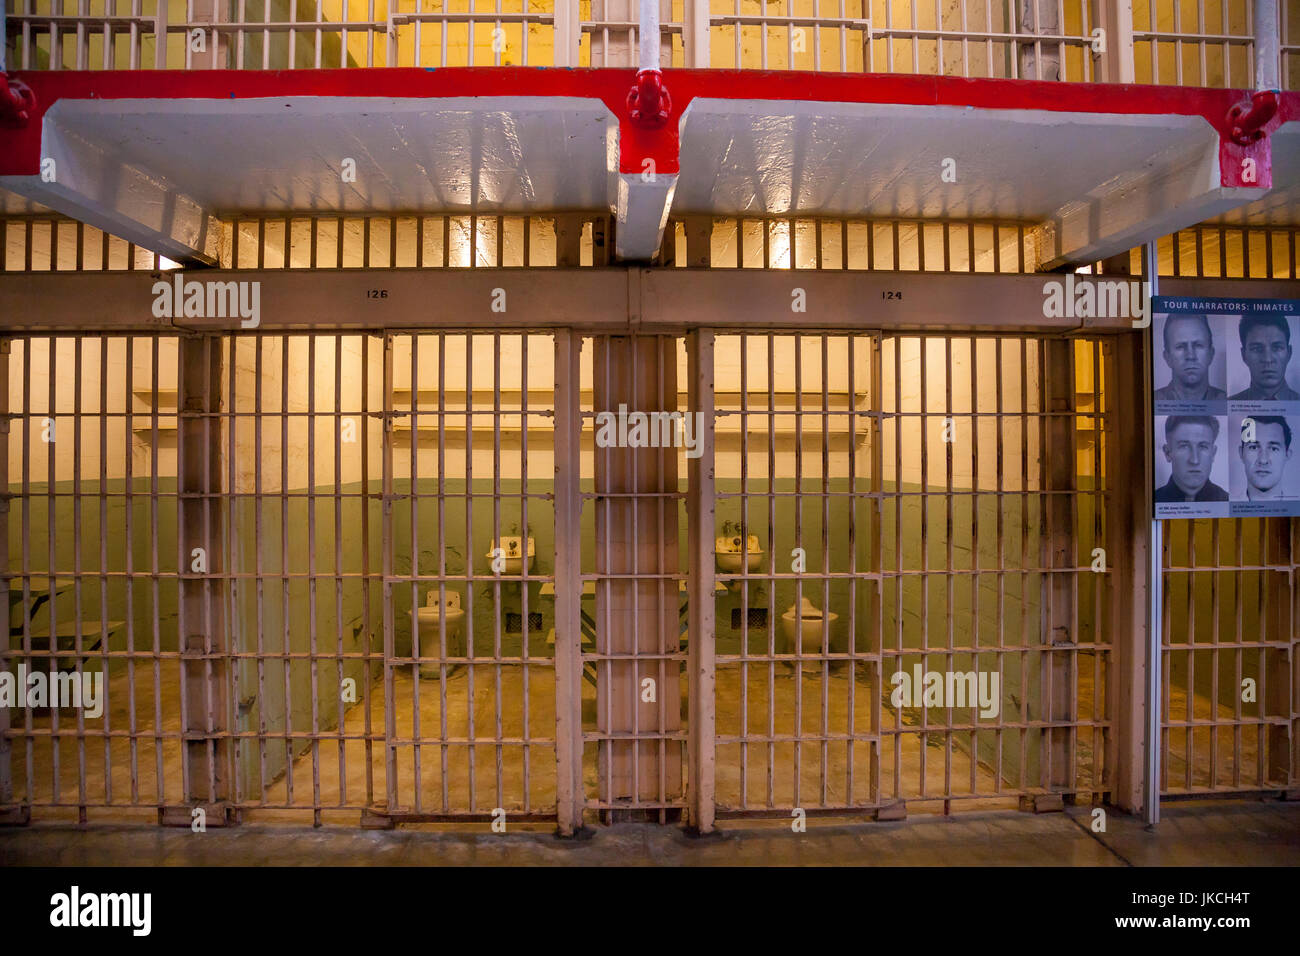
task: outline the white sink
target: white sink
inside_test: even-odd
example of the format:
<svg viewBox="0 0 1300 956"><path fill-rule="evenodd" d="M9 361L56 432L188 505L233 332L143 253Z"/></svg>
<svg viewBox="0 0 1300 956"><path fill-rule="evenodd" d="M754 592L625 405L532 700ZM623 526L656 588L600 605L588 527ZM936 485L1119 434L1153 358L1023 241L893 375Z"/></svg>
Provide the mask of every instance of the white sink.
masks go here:
<svg viewBox="0 0 1300 956"><path fill-rule="evenodd" d="M742 552L740 535L728 537L724 536L715 539L715 558L719 572L735 574L741 572L742 558L747 556L747 571L752 573L760 570L762 565L763 550L756 535L748 535L747 545Z"/></svg>
<svg viewBox="0 0 1300 956"><path fill-rule="evenodd" d="M500 538L494 548L485 555L491 568L491 563L497 556L494 549L499 549L504 555L504 568L501 573L507 575L518 575L523 573L523 566L525 555L527 559L527 568L531 571L535 557L535 539L531 537L527 538L526 549L522 536L505 536Z"/></svg>

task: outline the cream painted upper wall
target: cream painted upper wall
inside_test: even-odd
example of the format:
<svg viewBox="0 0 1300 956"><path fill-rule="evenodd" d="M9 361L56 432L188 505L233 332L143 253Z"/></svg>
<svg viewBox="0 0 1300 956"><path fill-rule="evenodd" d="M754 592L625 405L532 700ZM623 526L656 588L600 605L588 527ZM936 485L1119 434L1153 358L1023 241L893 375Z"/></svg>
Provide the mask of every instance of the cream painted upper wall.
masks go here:
<svg viewBox="0 0 1300 956"><path fill-rule="evenodd" d="M1016 490L1036 486L1040 471L1039 342L1017 338L883 338L880 358L881 478L888 483L944 485L951 451L953 487ZM234 337L235 437L233 460L236 491L255 491L260 466L262 493L360 481L364 445L371 479L383 476L383 349L381 338L321 336L261 337L261 441L257 444L257 338ZM871 474L872 335L847 336L803 337L781 335L759 335L718 335L715 341L716 477L741 477L741 426L740 411L743 363L748 407L748 475L756 483L768 477L768 439L773 434L777 478L802 477L815 484L823 475L823 398L832 414L827 417L827 478L847 478L854 448L853 471L865 485ZM77 339L55 339L55 442L47 446L39 437L50 408L50 339L15 340L11 360L9 408L24 408L24 382L30 381L32 431L30 480L46 481L52 449L56 480L71 480L78 459L83 480L97 480L101 465L100 352L108 374L105 477L124 478L129 454L134 475L145 478L151 471L152 356L149 339L136 339L133 351L132 435L126 436L126 339L82 338L81 377L75 374ZM442 474L449 478L519 478L524 464L520 390L528 386L528 478L545 481L554 479L554 338L540 335L523 335L444 335L442 390L447 415ZM424 480L438 477L438 336L416 338L420 443L414 476ZM176 338L158 340L159 476L175 476ZM411 408L412 335L394 335L391 408L400 413ZM582 475L593 475L592 352L587 341L580 368L583 408ZM1095 345L1076 345L1074 392L1081 413L1092 408ZM412 478L410 417L395 415L392 466L396 479ZM1093 418L1079 418L1079 474L1092 474ZM22 482L22 427L10 431L10 483ZM677 341L677 408L686 409L687 367L684 341ZM84 418L79 449L71 417L79 390ZM362 394L363 341L368 341L367 395ZM473 417L465 417L466 384L473 387ZM801 418L802 456L795 458L796 425ZM684 449L678 451L679 473L684 479L688 461ZM499 384L501 414L493 416L494 386ZM31 348L30 377L24 374L24 348ZM229 368L222 384L223 406L229 395ZM944 441L945 418L951 415L951 442ZM858 411L850 434L849 408Z"/></svg>
<svg viewBox="0 0 1300 956"><path fill-rule="evenodd" d="M64 337L12 341L8 400L11 413L26 411L31 436L29 477L32 482L71 481L79 470L84 481L125 478L128 458L136 478L151 475L153 456L152 418L154 377L151 339L135 338L131 351L132 379L128 394L126 338ZM177 341L172 338L158 339L158 475L175 476L175 401ZM23 471L23 419L14 421L9 436L9 482L21 483ZM45 419L53 417L52 442L44 440L51 432ZM129 434L125 414L129 407L133 415ZM51 375L55 385L52 405L50 392ZM81 366L77 372L77 355L79 342ZM77 428L77 410L83 415Z"/></svg>

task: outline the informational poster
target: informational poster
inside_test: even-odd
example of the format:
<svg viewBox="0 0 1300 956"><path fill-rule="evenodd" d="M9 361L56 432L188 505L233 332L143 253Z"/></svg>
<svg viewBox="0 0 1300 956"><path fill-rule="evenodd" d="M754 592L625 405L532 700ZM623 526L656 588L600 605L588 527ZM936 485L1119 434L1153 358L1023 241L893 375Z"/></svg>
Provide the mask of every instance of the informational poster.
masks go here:
<svg viewBox="0 0 1300 956"><path fill-rule="evenodd" d="M1153 346L1155 518L1183 518L1300 515L1300 456L1295 453L1300 437L1300 361L1293 358L1300 341L1300 300L1156 297L1153 301Z"/></svg>

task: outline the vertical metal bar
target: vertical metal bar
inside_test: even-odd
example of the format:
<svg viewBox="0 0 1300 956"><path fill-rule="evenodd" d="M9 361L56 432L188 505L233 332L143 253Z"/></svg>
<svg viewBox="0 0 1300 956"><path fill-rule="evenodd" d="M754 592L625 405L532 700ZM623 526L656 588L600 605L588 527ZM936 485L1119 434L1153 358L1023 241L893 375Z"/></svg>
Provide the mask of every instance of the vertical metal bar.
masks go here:
<svg viewBox="0 0 1300 956"><path fill-rule="evenodd" d="M803 652L802 644L803 579L802 574L795 582L795 625L793 642L794 668L794 730L793 799L795 807L801 807L803 724ZM802 512L803 500L802 489L804 469L802 448L803 434L802 335L793 335L794 350L795 493L795 511L794 534L796 547L804 553Z"/></svg>
<svg viewBox="0 0 1300 956"><path fill-rule="evenodd" d="M750 484L748 462L749 453L748 434L750 425L748 401L749 382L748 378L749 338L743 331L736 340L739 349L740 391L740 463L741 539L744 544L742 570L745 576L741 583L741 608L742 636L740 646L740 747L739 754L740 768L740 805L743 810L748 807L749 713L749 601L748 516ZM768 475L768 492L771 492L771 475ZM688 474L688 488L695 480ZM775 583L769 579L765 586L771 588ZM694 403L689 406L694 412Z"/></svg>
<svg viewBox="0 0 1300 956"><path fill-rule="evenodd" d="M97 453L99 464L99 554L98 575L100 587L100 660L104 692L102 727L104 750L104 799L106 804L113 804L111 739L112 735L112 700L110 676L108 609L108 453L108 353L110 340L102 336L98 341L99 363L99 442ZM7 373L7 361L0 346L0 377ZM0 475L8 475L4 461L0 459ZM0 421L8 422L3 415L7 407L0 404ZM7 436L7 427L0 435L0 444L4 443ZM0 554L0 567L8 568L8 564ZM4 803L3 789L0 785L0 803ZM0 390L4 390L5 382L0 378ZM0 535L6 531L0 526ZM0 513L0 524L4 517ZM7 580L0 588L7 586Z"/></svg>
<svg viewBox="0 0 1300 956"><path fill-rule="evenodd" d="M385 712L384 735L386 807L390 812L396 810L399 798L397 775L394 669L395 646L393 594L394 555L393 514L393 449L394 439L393 384L394 336L386 332L383 339L382 400L383 404L382 455L382 515L381 519L383 619L383 675Z"/></svg>
<svg viewBox="0 0 1300 956"><path fill-rule="evenodd" d="M529 362L528 349L529 335L524 333L519 336L521 349L520 364L520 525L524 535L523 581L521 585L521 616L522 620L521 669L522 781L524 812L529 813L531 809L530 750L530 639L529 586L528 579L530 571L528 559L529 530L528 511L529 485L528 454L529 390L528 374ZM498 249L504 246L498 231ZM523 226L525 237L528 227L526 218ZM524 23L523 29L526 38L528 25ZM523 261L527 264L527 253Z"/></svg>
<svg viewBox="0 0 1300 956"><path fill-rule="evenodd" d="M821 493L822 595L822 623L820 673L821 692L820 757L820 805L825 806L828 798L829 748L829 696L830 674L828 656L830 652L830 579L828 575L831 570L829 525L830 521L830 460L829 449L830 445L829 336L822 334L821 339L821 455L822 489Z"/></svg>
<svg viewBox="0 0 1300 956"><path fill-rule="evenodd" d="M470 607L465 616L467 671L468 805L471 811L476 810L476 764L477 748L475 742L475 671L473 595L474 577L471 570L474 552L473 539L473 450L469 436L473 434L473 371L474 367L473 352L474 336L467 333L465 337L465 404L466 426L465 461L465 511L467 580L466 595ZM472 263L476 256L476 232L471 220L471 241L470 258ZM490 547L500 546L494 541Z"/></svg>
<svg viewBox="0 0 1300 956"><path fill-rule="evenodd" d="M49 666L52 670L57 665L58 601L56 542L56 519L58 504L56 493L58 475L56 445L59 421L57 356L60 339L50 337L47 357L49 376L47 411L50 423L50 439L47 443L47 530L46 568L49 591L49 634L47 642ZM59 708L51 708L52 801L59 804L61 778L60 765L61 747Z"/></svg>
<svg viewBox="0 0 1300 956"><path fill-rule="evenodd" d="M268 778L267 764L268 732L267 700L265 677L265 569L263 551L264 500L263 495L263 400L264 340L260 335L254 339L254 512L256 610L256 653L259 771L258 800L266 803Z"/></svg>
<svg viewBox="0 0 1300 956"><path fill-rule="evenodd" d="M280 337L281 368L280 373L280 419L280 558L281 604L281 655L283 660L285 775L285 801L288 806L294 804L294 757L292 687L292 645L290 592L289 505L289 398L291 338L286 335ZM261 269L264 258L265 244L262 229L265 221L259 221L258 261Z"/></svg>
<svg viewBox="0 0 1300 956"><path fill-rule="evenodd" d="M337 804L340 808L347 804L347 765L345 731L346 712L343 691L345 677L344 660L344 619L343 502L343 470L342 445L343 417L342 393L343 373L342 361L344 337L336 334L333 341L334 361L332 389L333 393L333 456L334 488L333 492L334 528L334 556L335 678L337 686L334 692L336 711L335 715L338 747L338 774L339 786ZM311 263L314 268L316 257L316 221L313 217L311 239ZM234 368L232 362L232 382Z"/></svg>
<svg viewBox="0 0 1300 956"><path fill-rule="evenodd" d="M306 411L307 443L307 471L305 503L307 510L308 635L311 723L311 746L313 805L313 825L321 826L320 732L317 613L316 520L317 490L316 485L316 353L317 335L307 335L307 407ZM283 263L286 269L289 265L290 224L286 220L284 231ZM319 32L317 38L317 60L319 63Z"/></svg>
<svg viewBox="0 0 1300 956"><path fill-rule="evenodd" d="M33 377L31 359L33 340L29 339L23 341L22 398L23 428L22 451L22 569L23 603L26 608L31 606L32 566L31 543L31 477L32 454L31 439L34 422L32 412ZM34 744L32 736L32 716L30 708L24 708L25 774L25 802L31 805L36 784L34 768ZM32 643L30 615L23 615L22 658L31 659Z"/></svg>
<svg viewBox="0 0 1300 956"><path fill-rule="evenodd" d="M420 442L419 407L420 380L418 362L420 337L413 333L409 336L410 346L410 429L409 464L410 486L408 496L409 505L410 565L410 612L411 655L414 660L410 671L412 680L413 804L417 814L422 808L421 714L420 672L424 655L418 610L420 606L418 578L420 574L419 521L419 506L420 502L418 468ZM390 226L390 234L395 242L396 226L396 220ZM395 267L395 255L390 251L390 267ZM440 614L440 619L445 619L445 614ZM444 626L440 623L440 633Z"/></svg>
<svg viewBox="0 0 1300 956"><path fill-rule="evenodd" d="M439 606L446 608L446 524L445 520L446 498L446 441L447 421L446 398L446 333L439 332L437 338L438 349L437 362L437 494L436 498L439 560L438 572ZM450 805L449 767L447 687L447 639L446 614L439 619L439 732L441 743L439 750L442 812L448 812ZM467 613L472 612L472 585L466 585L466 596L468 600L464 606ZM465 571L467 578L472 569L473 554L466 551Z"/></svg>
<svg viewBox="0 0 1300 956"><path fill-rule="evenodd" d="M9 541L10 489L9 468L10 409L9 377L12 340L0 337L0 475L5 478L7 494L0 496L0 606L10 608L10 548ZM14 803L12 768L12 745L10 735L11 719L9 707L0 707L0 809ZM6 617L4 630L0 637L0 670L8 670L11 632L10 619ZM4 0L0 0L0 72L2 72L5 43L3 28ZM103 459L107 445L103 444L100 451ZM24 421L30 409L23 407ZM29 351L29 343L24 342L24 352ZM5 231L0 227L0 241ZM25 573L27 569L25 565L21 569ZM22 607L29 606L25 600Z"/></svg>
<svg viewBox="0 0 1300 956"><path fill-rule="evenodd" d="M767 430L767 526L769 547L768 588L768 637L766 651L767 668L766 733L767 744L766 765L767 769L766 806L771 809L775 804L775 770L776 754L775 741L776 593L776 547L776 479L775 452L777 427L775 393L775 336L770 332L766 336Z"/></svg>
<svg viewBox="0 0 1300 956"><path fill-rule="evenodd" d="M499 574L494 582L493 632L493 663L494 699L493 712L494 720L495 806L501 806L503 801L503 763L501 701L501 612L501 584ZM492 498L495 547L500 546L501 530L500 526L501 486L501 349L500 332L492 335L493 390L492 427L493 431ZM527 565L527 528L521 530L523 534L521 570ZM500 249L500 222L498 218L497 241ZM524 641L527 637L526 623L524 620L522 630Z"/></svg>
<svg viewBox="0 0 1300 956"><path fill-rule="evenodd" d="M159 587L160 567L158 551L159 543L159 426L160 356L159 339L156 335L151 341L151 379L150 402L151 416L150 441L150 560L152 651L154 702L153 732L155 745L156 795L160 805L165 804L166 796L162 731L160 591ZM184 684L181 680L182 708L184 708ZM178 482L180 460L178 455ZM186 765L182 762L183 774Z"/></svg>
<svg viewBox="0 0 1300 956"><path fill-rule="evenodd" d="M128 707L129 765L131 783L131 804L139 802L139 765L138 726L136 702L134 582L135 578L134 545L134 488L133 441L124 441L123 455L125 499L124 504L124 538L123 545L125 576L126 662ZM133 421L134 393L134 337L128 336L125 341L124 436L131 439L134 434ZM28 567L24 559L24 570ZM25 414L29 409L24 405ZM26 344L23 353L28 351Z"/></svg>
<svg viewBox="0 0 1300 956"><path fill-rule="evenodd" d="M82 397L84 336L74 338L73 412L73 540L77 543L73 550L73 640L75 655L73 663L77 682L82 682L83 664L83 602L82 598L83 566L81 549L82 535L82 447L83 401ZM80 823L86 823L86 805L87 801L84 708L78 708L76 720L78 787L78 815ZM58 650L57 634L52 631L50 649L52 653ZM57 231L52 229L52 243L57 248ZM81 44L78 38L77 55L81 60ZM51 669L56 665L52 659Z"/></svg>
<svg viewBox="0 0 1300 956"><path fill-rule="evenodd" d="M715 504L714 427L715 394L714 387L714 334L708 330L693 330L688 337L689 411L697 416L700 456L688 459L687 515L689 560L688 690L689 700L689 813L692 826L702 834L714 829L715 759L715 693L716 675L715 652L715 580L714 533ZM747 569L748 542L742 539L743 557L741 567Z"/></svg>

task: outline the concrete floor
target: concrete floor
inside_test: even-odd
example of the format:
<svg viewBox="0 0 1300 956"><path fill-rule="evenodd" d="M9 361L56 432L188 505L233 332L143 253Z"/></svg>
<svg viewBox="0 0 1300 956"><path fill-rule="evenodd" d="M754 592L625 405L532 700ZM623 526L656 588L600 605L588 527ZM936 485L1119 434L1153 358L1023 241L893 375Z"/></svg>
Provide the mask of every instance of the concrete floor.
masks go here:
<svg viewBox="0 0 1300 956"><path fill-rule="evenodd" d="M634 824L595 828L584 839L560 840L543 828L512 827L507 834L491 834L487 823L453 831L427 827L368 832L352 827L300 828L254 825L202 833L144 825L83 828L55 823L0 830L0 866L203 865L661 865L876 865L899 866L1028 865L1127 866L1300 866L1300 803L1256 802L1188 802L1166 807L1156 832L1147 832L1140 820L1111 813L1104 835L1090 832L1090 809L1076 806L1063 813L976 812L952 817L923 817L901 822L846 825L811 824L806 833L794 834L786 823L725 827L718 836L693 840L677 826Z"/></svg>
<svg viewBox="0 0 1300 956"><path fill-rule="evenodd" d="M743 749L736 743L717 744L716 792L720 807L796 806L811 807L869 803L873 750L879 754L879 792L883 799L907 799L911 814L942 813L946 776L951 775L951 794L970 811L1015 808L1016 796L1000 797L986 730L980 761L971 761L969 734L932 734L924 746L914 710L903 712L909 724L899 735L887 701L878 712L879 728L873 733L872 688L862 667L851 681L847 669L797 671L786 665L750 665L746 681L735 662L717 668L716 706L718 736L738 736L744 728L758 739ZM409 809L544 810L555 807L554 686L550 667L532 668L524 720L522 667L478 666L472 695L466 668L456 669L447 681L444 709L437 678L421 678L418 708L412 672L400 668L393 677L394 727L403 744L395 747L395 803ZM34 737L31 758L24 738L14 740L14 793L28 795L27 771L30 758L34 802L76 803L84 782L87 802L147 808L178 799L181 773L179 683L171 661L155 684L151 665L137 667L134 688L122 669L111 676L105 719L87 720L84 765L75 738L65 737L56 750L47 737ZM318 750L306 749L292 763L291 774L270 775L261 788L255 741L242 743L250 752L239 773L240 802L276 807L386 806L384 684L370 688L368 741L365 705L349 709L344 730L352 738L343 747L324 730ZM1231 708L1218 706L1219 727L1199 729L1195 748L1182 731L1168 734L1165 764L1167 784L1244 789L1259 784L1258 727L1246 727L1236 736ZM1093 786L1100 735L1084 726L1073 736L1073 777L1084 797ZM1217 709L1209 699L1169 687L1170 713L1210 720ZM1004 790L1016 791L1023 732L1012 729L1002 734ZM1077 712L1085 718L1095 713L1092 666L1079 667ZM600 791L596 746L584 752L584 782L589 796ZM582 682L584 728L596 729L594 687ZM441 748L438 739L469 737L471 712L476 735L490 742ZM134 754L127 738L115 737L105 748L104 727L120 732L133 726L140 735ZM767 745L764 734L787 737L798 732L809 739L798 748L788 741ZM851 749L841 740L822 745L818 735L851 733L857 738ZM493 737L521 739L526 724L530 745L492 746ZM263 810L256 823L274 823L281 811ZM283 738L270 737L264 747L284 753ZM685 724L688 694L684 672L680 692ZM51 725L50 715L32 720L38 733ZM65 714L60 727L75 731L75 720ZM942 725L943 712L933 713L930 726Z"/></svg>

